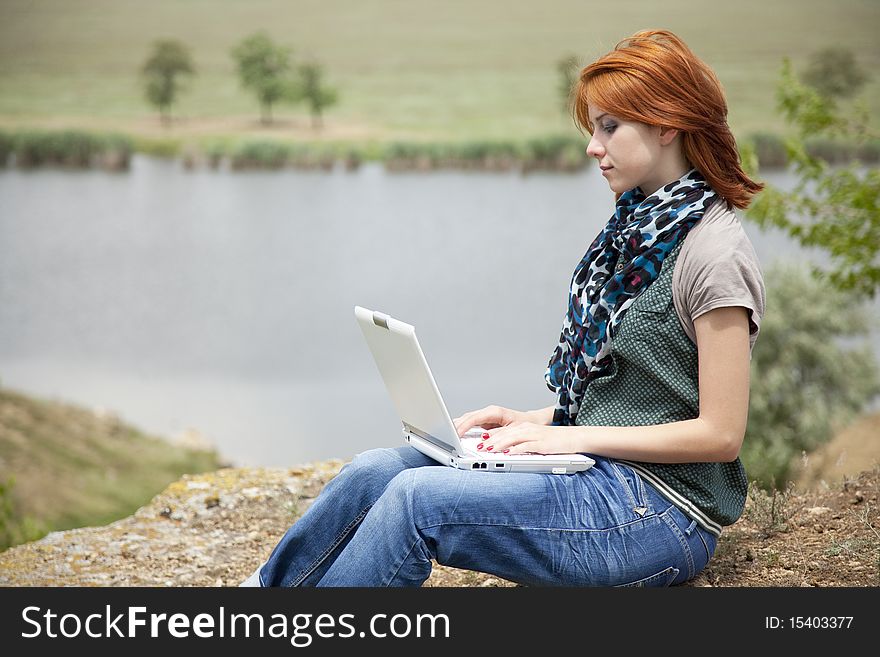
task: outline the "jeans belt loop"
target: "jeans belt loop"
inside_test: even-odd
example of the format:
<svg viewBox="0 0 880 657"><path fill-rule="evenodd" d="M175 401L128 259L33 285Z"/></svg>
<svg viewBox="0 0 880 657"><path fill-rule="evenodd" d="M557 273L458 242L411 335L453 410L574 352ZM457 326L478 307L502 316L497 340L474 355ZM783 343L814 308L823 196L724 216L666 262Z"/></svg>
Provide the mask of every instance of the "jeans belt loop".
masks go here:
<svg viewBox="0 0 880 657"><path fill-rule="evenodd" d="M692 519L685 531L686 536L690 536L697 524L696 520Z"/></svg>

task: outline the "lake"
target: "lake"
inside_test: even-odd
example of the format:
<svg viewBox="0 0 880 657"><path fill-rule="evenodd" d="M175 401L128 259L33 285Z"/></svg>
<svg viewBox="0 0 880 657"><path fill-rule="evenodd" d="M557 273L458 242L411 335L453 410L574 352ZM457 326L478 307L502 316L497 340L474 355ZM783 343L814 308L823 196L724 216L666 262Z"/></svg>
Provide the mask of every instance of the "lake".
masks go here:
<svg viewBox="0 0 880 657"><path fill-rule="evenodd" d="M529 410L554 403L542 374L559 335L571 271L612 211L613 197L596 166L574 174L441 172L392 174L376 163L333 172L186 170L179 163L136 155L128 172L7 169L0 173L0 384L33 394L114 412L143 430L172 438L195 429L235 465L281 466L334 457L347 459L367 447L400 445L400 425L353 315L355 304L381 310L416 326L430 365L453 415L492 403ZM797 257L801 249L779 233L762 233L748 220L744 224L765 269L777 259ZM778 186L793 184L785 172L764 176ZM875 332L871 342L880 354L880 338Z"/></svg>

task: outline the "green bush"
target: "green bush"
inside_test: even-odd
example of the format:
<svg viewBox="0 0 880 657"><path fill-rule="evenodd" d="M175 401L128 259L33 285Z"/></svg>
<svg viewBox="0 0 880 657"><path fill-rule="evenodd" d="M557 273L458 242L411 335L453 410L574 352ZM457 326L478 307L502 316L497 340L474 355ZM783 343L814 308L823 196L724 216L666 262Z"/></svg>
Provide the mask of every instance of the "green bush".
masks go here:
<svg viewBox="0 0 880 657"><path fill-rule="evenodd" d="M14 140L12 136L4 131L0 131L0 168L6 167L14 150Z"/></svg>
<svg viewBox="0 0 880 657"><path fill-rule="evenodd" d="M528 171L541 169L559 171L572 171L586 167L590 159L585 154L586 145L582 137L558 135L531 139L524 144L524 171Z"/></svg>
<svg viewBox="0 0 880 657"><path fill-rule="evenodd" d="M457 149L458 158L465 168L478 168L490 170L508 170L519 164L522 159L521 150L516 144L508 142L475 141L461 144Z"/></svg>
<svg viewBox="0 0 880 657"><path fill-rule="evenodd" d="M18 511L13 492L14 484L14 479L10 478L0 481L0 552L12 546L39 539L46 534L48 530L43 524L30 517L22 517Z"/></svg>
<svg viewBox="0 0 880 657"><path fill-rule="evenodd" d="M526 171L539 169L568 171L579 169L586 165L588 160L584 153L584 146L580 138L562 136L550 136L521 143L480 140L450 144L394 142L388 145L383 154L386 165L390 170L452 168L492 170L508 170L519 167Z"/></svg>
<svg viewBox="0 0 880 657"><path fill-rule="evenodd" d="M826 138L812 138L814 139L805 140L804 144L807 154L830 164L850 163L855 157L857 147L853 144L839 142L839 141Z"/></svg>
<svg viewBox="0 0 880 657"><path fill-rule="evenodd" d="M279 169L287 167L303 169L316 169L329 170L333 168L336 162L344 157L348 166L353 167L354 155L350 150L345 156L339 154L335 148L329 145L306 143L292 143L277 141L264 140L243 142L231 148L219 141L209 145L207 155L214 166L229 151L231 168L238 170L247 169Z"/></svg>
<svg viewBox="0 0 880 657"><path fill-rule="evenodd" d="M101 135L78 130L47 131L33 130L25 130L15 134L12 141L17 165L26 168L51 165L79 168L98 167L114 169L128 168L133 147L131 139L125 136L113 134Z"/></svg>
<svg viewBox="0 0 880 657"><path fill-rule="evenodd" d="M312 169L331 170L337 160L337 156L333 149L327 146L307 144L297 144L290 147L288 155L288 165L300 169Z"/></svg>
<svg viewBox="0 0 880 657"><path fill-rule="evenodd" d="M389 170L426 169L436 168L442 160L448 156L443 147L435 144L422 144L410 142L393 142L384 149L383 157L386 166Z"/></svg>
<svg viewBox="0 0 880 657"><path fill-rule="evenodd" d="M791 465L795 457L820 447L857 414L880 392L876 359L865 339L870 330L868 310L852 293L838 290L816 279L805 265L777 264L766 273L766 312L752 356L748 427L741 454L749 479L758 481L764 487L781 489L789 482Z"/></svg>
<svg viewBox="0 0 880 657"><path fill-rule="evenodd" d="M848 164L855 160L860 160L865 163L876 163L880 158L880 143L876 140L860 144L825 138L813 138L805 141L805 149L808 155L821 160L829 164Z"/></svg>
<svg viewBox="0 0 880 657"><path fill-rule="evenodd" d="M286 167L293 153L293 146L277 141L247 141L237 146L231 154L231 167L238 170L245 169L280 169Z"/></svg>
<svg viewBox="0 0 880 657"><path fill-rule="evenodd" d="M856 148L856 157L863 162L875 164L880 162L880 140L870 140Z"/></svg>
<svg viewBox="0 0 880 657"><path fill-rule="evenodd" d="M163 138L159 139L153 138L136 138L134 142L134 149L138 152L155 157L166 158L171 158L175 157L181 152L182 144L179 139L169 138Z"/></svg>
<svg viewBox="0 0 880 657"><path fill-rule="evenodd" d="M222 160L229 155L231 148L225 141L219 140L211 140L204 144L204 152L208 162L212 168L218 168Z"/></svg>
<svg viewBox="0 0 880 657"><path fill-rule="evenodd" d="M794 488L793 484L789 483L781 489L773 487L766 489L761 487L757 481L750 481L748 489L748 497L750 501L743 513L744 517L753 522L763 537L767 537L788 530L793 519L801 509Z"/></svg>
<svg viewBox="0 0 880 657"><path fill-rule="evenodd" d="M784 141L779 135L768 133L754 133L746 139L752 145L760 167L773 168L785 167L789 163Z"/></svg>

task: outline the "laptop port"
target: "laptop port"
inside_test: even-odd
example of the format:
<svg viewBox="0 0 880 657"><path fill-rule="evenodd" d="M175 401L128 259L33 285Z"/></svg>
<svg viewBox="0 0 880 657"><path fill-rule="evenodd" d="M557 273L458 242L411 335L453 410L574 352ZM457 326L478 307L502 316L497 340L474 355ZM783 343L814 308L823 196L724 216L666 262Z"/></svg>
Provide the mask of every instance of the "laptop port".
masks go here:
<svg viewBox="0 0 880 657"><path fill-rule="evenodd" d="M472 469L479 469L480 467L479 463L475 462L472 465Z"/></svg>
<svg viewBox="0 0 880 657"><path fill-rule="evenodd" d="M502 463L496 463L495 466L497 468L504 468L504 464Z"/></svg>

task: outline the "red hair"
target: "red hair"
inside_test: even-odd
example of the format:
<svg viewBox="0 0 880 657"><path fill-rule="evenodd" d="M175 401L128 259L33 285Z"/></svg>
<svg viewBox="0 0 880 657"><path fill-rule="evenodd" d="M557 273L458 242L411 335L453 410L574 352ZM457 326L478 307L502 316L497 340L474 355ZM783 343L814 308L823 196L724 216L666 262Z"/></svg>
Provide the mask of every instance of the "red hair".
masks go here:
<svg viewBox="0 0 880 657"><path fill-rule="evenodd" d="M677 129L681 134L684 154L690 164L704 176L713 189L731 205L741 209L748 207L752 197L765 186L749 178L742 168L736 143L727 123L727 105L720 82L710 67L700 60L680 38L666 30L646 30L620 41L612 51L582 69L572 92L572 107L574 119L579 126L593 133L593 128L588 115L588 104L598 107L622 119Z"/></svg>

